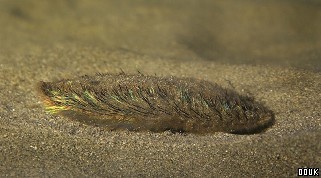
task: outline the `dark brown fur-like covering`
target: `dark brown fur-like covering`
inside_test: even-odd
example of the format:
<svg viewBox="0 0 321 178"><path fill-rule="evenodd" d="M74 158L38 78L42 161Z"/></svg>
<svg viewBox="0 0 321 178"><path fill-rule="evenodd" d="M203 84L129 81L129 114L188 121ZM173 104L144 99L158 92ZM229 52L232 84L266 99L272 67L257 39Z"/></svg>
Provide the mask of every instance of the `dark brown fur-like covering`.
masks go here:
<svg viewBox="0 0 321 178"><path fill-rule="evenodd" d="M138 131L146 130L157 132L168 130L183 132L204 133L210 133L219 131L233 133L255 133L261 131L274 123L274 117L272 112L261 104L249 97L240 95L234 91L229 89L225 89L216 84L201 80L190 78L165 77L147 76L141 74L131 75L122 73L118 74L99 74L92 76L84 76L70 80L63 80L56 82L41 82L40 88L45 98L48 112L59 113L88 124L101 125L114 129L126 129Z"/></svg>

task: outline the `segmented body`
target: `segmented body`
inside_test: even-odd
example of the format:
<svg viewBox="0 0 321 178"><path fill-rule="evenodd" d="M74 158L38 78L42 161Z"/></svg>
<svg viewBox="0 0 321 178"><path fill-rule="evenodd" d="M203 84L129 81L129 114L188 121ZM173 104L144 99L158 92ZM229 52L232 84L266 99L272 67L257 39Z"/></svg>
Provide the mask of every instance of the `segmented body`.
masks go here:
<svg viewBox="0 0 321 178"><path fill-rule="evenodd" d="M223 88L216 84L201 80L190 78L164 77L146 76L141 74L131 75L122 73L118 74L99 74L92 76L84 76L69 80L63 80L56 82L41 82L40 89L45 99L46 108L49 113L59 113L89 124L102 125L114 129L119 129L123 128L136 131L147 130L157 132L167 130L200 133L206 133L218 131L236 133L250 133L264 128L273 123L273 113L261 104L248 97L240 95L232 90Z"/></svg>

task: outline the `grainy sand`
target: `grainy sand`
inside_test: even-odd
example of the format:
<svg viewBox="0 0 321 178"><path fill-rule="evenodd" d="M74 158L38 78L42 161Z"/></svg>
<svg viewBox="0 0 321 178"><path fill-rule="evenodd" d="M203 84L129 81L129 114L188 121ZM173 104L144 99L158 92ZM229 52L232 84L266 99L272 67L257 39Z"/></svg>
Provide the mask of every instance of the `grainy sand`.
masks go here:
<svg viewBox="0 0 321 178"><path fill-rule="evenodd" d="M321 3L311 0L306 3L287 1L280 3L276 1L265 2L245 1L243 5L236 1L216 2L208 1L164 1L160 2L138 1L113 1L103 4L93 1L57 1L49 3L34 0L21 2L7 0L0 3L0 177L151 177L240 177L251 176L262 177L277 176L281 177L296 176L298 167L321 167L321 72L320 52L321 24L315 22L321 19ZM117 131L109 131L101 127L88 126L66 118L46 114L37 91L37 83L99 72L118 72L122 70L129 73L141 72L151 75L186 77L192 77L215 82L225 87L232 88L241 93L251 95L275 112L276 123L264 133L249 135L238 135L219 133L205 135Z"/></svg>

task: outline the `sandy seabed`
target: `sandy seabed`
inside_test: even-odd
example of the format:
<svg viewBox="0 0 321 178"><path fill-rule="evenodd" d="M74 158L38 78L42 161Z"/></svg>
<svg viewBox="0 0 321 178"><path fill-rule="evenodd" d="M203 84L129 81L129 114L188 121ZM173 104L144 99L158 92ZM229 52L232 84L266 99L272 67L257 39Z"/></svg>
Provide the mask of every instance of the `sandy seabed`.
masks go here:
<svg viewBox="0 0 321 178"><path fill-rule="evenodd" d="M171 32L171 23L165 18L167 13L171 14L174 8L167 9L167 4L149 4L139 5L135 2L133 10L128 5L111 1L123 10L132 10L134 17L112 11L105 22L99 18L100 5L72 1L55 3L50 5L36 1L21 3L13 1L2 1L0 22L1 26L0 65L0 176L7 177L178 177L240 177L250 176L263 177L276 176L281 177L296 176L299 167L321 168L321 86L320 61L313 60L307 54L313 54L320 58L318 44L298 39L289 45L281 43L276 49L258 48L264 46L259 42L258 47L248 46L252 51L259 50L266 61L269 56L276 61L282 61L280 66L274 63L249 60L255 53L245 53L241 45L234 44L235 50L221 47L229 42L228 37L217 38L215 45L221 48L215 53L205 39L213 39L217 31L208 32L210 28L205 25L203 29L209 33L207 38L195 28L181 36ZM89 126L67 118L46 114L37 87L39 81L51 81L83 75L108 72L116 73L122 70L128 73L141 72L148 75L190 77L211 81L228 88L233 88L239 93L251 95L274 112L276 123L263 133L246 135L219 133L201 135L185 133L181 134L168 132L159 133L119 131L110 131L102 127ZM139 30L135 17L145 19L153 29ZM308 4L304 6L292 5L302 11L311 8L310 12L320 6ZM320 38L317 31L312 32L299 29L307 34L314 35L316 40ZM215 7L222 9L225 5L237 8L231 5L233 1L228 4L214 3ZM273 11L278 12L277 2L267 4ZM219 53L226 50L238 55L238 57L225 55ZM256 3L247 2L246 8L255 9ZM193 11L192 17L207 17L207 13L201 15ZM153 33L158 27L163 31L159 37ZM116 29L106 28L110 25L124 27ZM169 7L179 6L183 2L179 1ZM283 52L281 58L276 58L277 52ZM122 19L132 19L121 25ZM280 33L284 31L290 30L284 25ZM317 30L321 26L309 24ZM53 6L59 10L47 11ZM97 12L90 9L97 6ZM218 23L223 19L213 19ZM223 63L229 57L231 61ZM182 14L178 18L185 19ZM317 68L309 68L310 64ZM195 6L198 10L203 8ZM243 42L248 41L242 37Z"/></svg>

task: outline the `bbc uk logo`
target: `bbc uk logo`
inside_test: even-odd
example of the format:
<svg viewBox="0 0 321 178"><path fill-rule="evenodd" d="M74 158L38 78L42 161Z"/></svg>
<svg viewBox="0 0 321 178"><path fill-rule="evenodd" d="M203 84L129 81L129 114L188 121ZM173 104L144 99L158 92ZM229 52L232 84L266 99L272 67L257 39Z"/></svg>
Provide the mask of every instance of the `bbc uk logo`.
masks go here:
<svg viewBox="0 0 321 178"><path fill-rule="evenodd" d="M319 176L319 168L298 168L298 176Z"/></svg>

